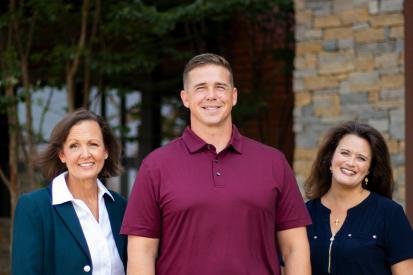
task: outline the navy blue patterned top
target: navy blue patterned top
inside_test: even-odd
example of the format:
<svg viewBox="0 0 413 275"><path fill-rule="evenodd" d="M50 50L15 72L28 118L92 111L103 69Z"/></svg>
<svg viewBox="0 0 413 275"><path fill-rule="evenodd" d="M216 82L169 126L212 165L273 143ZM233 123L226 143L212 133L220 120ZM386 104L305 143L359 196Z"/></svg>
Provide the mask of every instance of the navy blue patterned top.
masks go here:
<svg viewBox="0 0 413 275"><path fill-rule="evenodd" d="M391 265L413 257L413 231L401 206L393 201L377 194L371 193L366 199L356 206L348 210L347 217L339 231L333 237L330 228L330 209L321 204L320 198L307 202L307 207L312 218L313 224L307 227L308 237L310 242L311 252L312 274L317 275L331 274L338 275L384 275L391 274Z"/></svg>

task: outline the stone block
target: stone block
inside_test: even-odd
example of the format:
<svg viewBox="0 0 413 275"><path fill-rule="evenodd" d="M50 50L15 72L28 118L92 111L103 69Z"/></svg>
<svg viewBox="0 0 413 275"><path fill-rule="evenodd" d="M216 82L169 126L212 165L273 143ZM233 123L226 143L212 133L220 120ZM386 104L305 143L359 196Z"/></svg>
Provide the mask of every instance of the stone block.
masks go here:
<svg viewBox="0 0 413 275"><path fill-rule="evenodd" d="M339 88L335 87L336 88L321 89L316 91L316 93L320 95L323 94L337 94L339 92Z"/></svg>
<svg viewBox="0 0 413 275"><path fill-rule="evenodd" d="M343 11L354 9L355 7L353 3L353 1L345 0L333 0L333 10L335 13L339 13Z"/></svg>
<svg viewBox="0 0 413 275"><path fill-rule="evenodd" d="M316 17L314 19L314 27L319 28L326 28L337 27L341 26L340 17L336 15L334 15L330 16Z"/></svg>
<svg viewBox="0 0 413 275"><path fill-rule="evenodd" d="M328 53L324 53L326 54L320 54L319 57L319 70L320 74L332 74L347 73L353 71L355 67L354 64L354 56L350 54Z"/></svg>
<svg viewBox="0 0 413 275"><path fill-rule="evenodd" d="M371 71L373 70L375 65L374 60L374 58L372 54L365 54L361 55L358 55L355 60L355 65L358 70L365 71Z"/></svg>
<svg viewBox="0 0 413 275"><path fill-rule="evenodd" d="M345 25L350 25L355 23L366 22L368 21L369 17L369 15L367 7L363 8L356 8L343 11L339 14L342 23Z"/></svg>
<svg viewBox="0 0 413 275"><path fill-rule="evenodd" d="M356 118L363 122L367 122L366 115L367 114L371 111L373 110L373 106L370 104L358 104L356 105L342 105L341 108L343 114L352 114L356 116ZM363 116L363 120L362 118Z"/></svg>
<svg viewBox="0 0 413 275"><path fill-rule="evenodd" d="M340 83L339 90L339 94L347 94L352 92L351 89L350 83L347 79L346 81L341 81Z"/></svg>
<svg viewBox="0 0 413 275"><path fill-rule="evenodd" d="M318 29L309 29L311 30L307 30L304 32L304 36L305 40L308 40L321 39L323 34L322 30Z"/></svg>
<svg viewBox="0 0 413 275"><path fill-rule="evenodd" d="M404 53L402 52L404 52L404 48L405 42L404 44L404 39L397 39L396 42L395 48L396 52ZM402 60L404 60L403 58Z"/></svg>
<svg viewBox="0 0 413 275"><path fill-rule="evenodd" d="M390 89L395 88L400 88L404 87L404 76L403 74L400 74L396 75L385 75L381 76L380 80L380 84L382 88L386 89L386 88Z"/></svg>
<svg viewBox="0 0 413 275"><path fill-rule="evenodd" d="M311 11L310 10L307 10L303 11L299 11L295 13L295 18L296 24L299 24L311 26L312 24L312 20L313 16Z"/></svg>
<svg viewBox="0 0 413 275"><path fill-rule="evenodd" d="M376 129L381 132L387 132L389 129L389 122L388 118L384 118L386 119L368 119L368 124L375 128Z"/></svg>
<svg viewBox="0 0 413 275"><path fill-rule="evenodd" d="M312 162L314 159L317 153L317 148L296 148L294 151L294 159L297 160L302 160L300 161L306 160Z"/></svg>
<svg viewBox="0 0 413 275"><path fill-rule="evenodd" d="M295 174L301 175L301 176L305 177L305 178L309 176L310 170L312 165L312 161L306 160L302 160L299 158L294 158L294 162L293 167L294 165L294 170Z"/></svg>
<svg viewBox="0 0 413 275"><path fill-rule="evenodd" d="M403 109L399 109L390 111L390 120L391 124L400 123L404 123L405 119L405 115L404 108Z"/></svg>
<svg viewBox="0 0 413 275"><path fill-rule="evenodd" d="M298 70L295 70L294 72L294 76L295 78L299 78L311 76L315 76L319 73L316 72L318 71L314 69L302 69Z"/></svg>
<svg viewBox="0 0 413 275"><path fill-rule="evenodd" d="M304 85L307 90L316 90L328 88L338 87L338 82L335 78L327 76L311 76L309 77L305 77L304 80Z"/></svg>
<svg viewBox="0 0 413 275"><path fill-rule="evenodd" d="M366 92L360 92L358 93L344 94L340 96L340 101L342 105L363 104L368 104L369 102L368 97L368 93Z"/></svg>
<svg viewBox="0 0 413 275"><path fill-rule="evenodd" d="M303 125L301 124L295 123L293 126L293 132L297 134L297 133L301 133L303 130Z"/></svg>
<svg viewBox="0 0 413 275"><path fill-rule="evenodd" d="M393 140L389 140L386 142L389 149L390 154L397 154L401 153L400 147L399 145L399 141L397 140L391 139Z"/></svg>
<svg viewBox="0 0 413 275"><path fill-rule="evenodd" d="M340 114L340 97L337 95L314 95L313 99L314 101L314 111L315 115L319 117L324 116L336 116Z"/></svg>
<svg viewBox="0 0 413 275"><path fill-rule="evenodd" d="M344 123L344 122L356 119L356 115L353 113L346 113L345 115L342 111L342 114L333 117L327 116L325 117L321 117L321 122L324 123L332 125L336 125L340 123Z"/></svg>
<svg viewBox="0 0 413 275"><path fill-rule="evenodd" d="M394 66L392 67L386 67L378 69L379 74L383 76L384 75L395 75L399 74L404 73L403 67L401 66Z"/></svg>
<svg viewBox="0 0 413 275"><path fill-rule="evenodd" d="M400 54L392 52L394 53L385 53L381 55L376 56L374 61L375 65L375 67L380 68L396 66L398 65L399 57L399 55Z"/></svg>
<svg viewBox="0 0 413 275"><path fill-rule="evenodd" d="M372 28L370 29L366 29L355 32L355 40L360 43L372 42L377 41L383 41L384 39L384 32L383 28Z"/></svg>
<svg viewBox="0 0 413 275"><path fill-rule="evenodd" d="M296 25L295 30L295 34L294 32L295 38L295 40L298 42L302 42L306 40L305 34L309 27L310 26L302 25Z"/></svg>
<svg viewBox="0 0 413 275"><path fill-rule="evenodd" d="M369 1L368 6L369 14L374 15L378 13L379 11L379 5L377 0L372 0L374 1Z"/></svg>
<svg viewBox="0 0 413 275"><path fill-rule="evenodd" d="M339 40L338 41L338 45L339 49L343 50L352 49L353 49L354 45L354 39L341 39Z"/></svg>
<svg viewBox="0 0 413 275"><path fill-rule="evenodd" d="M401 108L404 106L404 100L400 100L394 99L396 100L391 100L379 101L374 103L374 106L380 109L387 110Z"/></svg>
<svg viewBox="0 0 413 275"><path fill-rule="evenodd" d="M370 53L376 55L390 52L394 52L396 49L396 41L379 41L381 42L364 43L358 44L356 50L358 54L363 54Z"/></svg>
<svg viewBox="0 0 413 275"><path fill-rule="evenodd" d="M300 107L311 104L312 99L311 94L308 92L296 92L298 93L294 93L295 101L295 106Z"/></svg>
<svg viewBox="0 0 413 275"><path fill-rule="evenodd" d="M399 154L391 155L391 162L393 166L401 166L405 165L405 157L404 153Z"/></svg>
<svg viewBox="0 0 413 275"><path fill-rule="evenodd" d="M397 38L401 39L404 38L404 27L402 26L398 26L400 27L392 27L390 31L390 37L393 38Z"/></svg>
<svg viewBox="0 0 413 275"><path fill-rule="evenodd" d="M304 56L306 67L307 68L316 69L317 65L317 56L316 54L308 53L309 54L305 54Z"/></svg>
<svg viewBox="0 0 413 275"><path fill-rule="evenodd" d="M323 49L328 52L334 52L338 50L338 48L337 41L335 40L325 40L327 41L323 41Z"/></svg>
<svg viewBox="0 0 413 275"><path fill-rule="evenodd" d="M378 90L371 90L369 91L368 92L368 96L369 102L374 104L375 103L379 102L381 100L380 97L380 91Z"/></svg>
<svg viewBox="0 0 413 275"><path fill-rule="evenodd" d="M309 53L317 53L321 51L322 49L322 45L321 41L311 41L307 42L307 41L305 42L301 42L297 43L296 48L296 53L298 56L301 55Z"/></svg>
<svg viewBox="0 0 413 275"><path fill-rule="evenodd" d="M293 81L293 89L295 92L298 91L303 91L304 89L304 82L302 78L295 78Z"/></svg>
<svg viewBox="0 0 413 275"><path fill-rule="evenodd" d="M381 0L380 3L380 12L384 13L389 12L401 12L403 9L403 0ZM410 0L405 0L408 1Z"/></svg>
<svg viewBox="0 0 413 275"><path fill-rule="evenodd" d="M403 88L399 88L401 89L383 89L380 93L380 98L385 100L404 99L405 93Z"/></svg>
<svg viewBox="0 0 413 275"><path fill-rule="evenodd" d="M296 12L299 11L304 10L305 8L305 4L306 0L294 0L294 8Z"/></svg>
<svg viewBox="0 0 413 275"><path fill-rule="evenodd" d="M340 28L330 28L325 30L324 35L324 40L333 40L352 39L353 37L353 31L351 27L344 27Z"/></svg>
<svg viewBox="0 0 413 275"><path fill-rule="evenodd" d="M370 107L371 108L365 109L359 113L359 119L366 121L367 121L370 119L379 120L388 119L388 112L384 110L378 110L374 108Z"/></svg>
<svg viewBox="0 0 413 275"><path fill-rule="evenodd" d="M383 14L375 16L370 16L369 21L372 27L375 28L389 26L402 26L404 23L404 19L402 14L400 13L394 13L390 14Z"/></svg>
<svg viewBox="0 0 413 275"><path fill-rule="evenodd" d="M297 69L303 69L307 68L305 66L305 58L304 60L303 56L296 56L294 59L294 68Z"/></svg>
<svg viewBox="0 0 413 275"><path fill-rule="evenodd" d="M315 132L309 131L302 131L304 132L295 135L295 140L296 148L300 147L303 148L313 148L317 146L320 134Z"/></svg>
<svg viewBox="0 0 413 275"><path fill-rule="evenodd" d="M379 87L379 78L378 73L373 71L374 72L363 72L351 73L349 77L350 86L352 91L362 91L377 90Z"/></svg>
<svg viewBox="0 0 413 275"><path fill-rule="evenodd" d="M364 22L360 23L356 23L352 25L353 32L354 31L358 31L365 30L370 28L370 25L368 23Z"/></svg>

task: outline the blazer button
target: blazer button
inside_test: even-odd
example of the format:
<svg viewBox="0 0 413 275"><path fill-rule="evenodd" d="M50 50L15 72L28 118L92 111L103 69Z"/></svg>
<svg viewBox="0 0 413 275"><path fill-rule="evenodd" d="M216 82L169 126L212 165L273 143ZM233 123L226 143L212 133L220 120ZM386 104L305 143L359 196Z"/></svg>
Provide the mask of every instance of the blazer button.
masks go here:
<svg viewBox="0 0 413 275"><path fill-rule="evenodd" d="M83 268L84 271L86 272L90 272L91 268L89 265L85 265Z"/></svg>

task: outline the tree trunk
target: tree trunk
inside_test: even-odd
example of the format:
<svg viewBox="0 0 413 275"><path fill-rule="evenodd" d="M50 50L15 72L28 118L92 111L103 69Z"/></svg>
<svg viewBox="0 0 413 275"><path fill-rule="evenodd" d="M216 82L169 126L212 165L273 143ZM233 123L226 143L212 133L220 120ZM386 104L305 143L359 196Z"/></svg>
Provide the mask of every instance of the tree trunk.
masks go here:
<svg viewBox="0 0 413 275"><path fill-rule="evenodd" d="M83 50L85 46L87 31L88 11L89 7L89 0L84 0L82 6L82 14L81 31L73 62L69 62L67 67L66 78L67 91L68 111L73 112L75 108L75 86L74 82L76 73L80 62L80 58Z"/></svg>

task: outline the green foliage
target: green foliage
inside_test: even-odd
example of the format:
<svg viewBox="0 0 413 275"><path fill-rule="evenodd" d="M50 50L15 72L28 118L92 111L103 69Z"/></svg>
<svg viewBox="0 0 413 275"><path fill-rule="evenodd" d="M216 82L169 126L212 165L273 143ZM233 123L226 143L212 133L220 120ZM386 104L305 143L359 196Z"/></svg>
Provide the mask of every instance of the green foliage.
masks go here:
<svg viewBox="0 0 413 275"><path fill-rule="evenodd" d="M231 33L231 22L236 17L242 16L258 31L271 31L272 21L286 22L293 8L292 0L151 0L100 0L100 9L95 0L90 0L86 30L85 46L79 50L78 46L81 29L82 7L83 1L44 0L19 1L14 12L9 12L7 4L0 4L0 92L11 80L18 89L21 85L21 54L18 49L29 50L29 68L31 85L36 88L49 87L61 88L65 86L68 67L76 55L80 55L79 69L75 76L75 83L79 91L84 83L87 69L90 76L90 87L98 87L103 90L112 89L126 91L140 91L144 93L158 92L164 100L169 101L171 96L176 97L181 85L181 76L183 64L193 55L202 51L211 51L221 53L230 50L225 48ZM254 96L253 92L247 101L255 103L236 107L237 117L251 117L257 110L265 108L265 96ZM291 70L293 54L290 50L281 49L272 51L270 56L275 59L286 60L287 71ZM10 41L8 35L11 24L16 24L19 30ZM175 131L172 121L165 119L165 132ZM11 102L6 98L0 93L0 107ZM99 19L92 37L95 17ZM32 39L30 43L30 30L32 30ZM177 111L175 115L180 116L182 112ZM85 66L87 59L89 67Z"/></svg>

